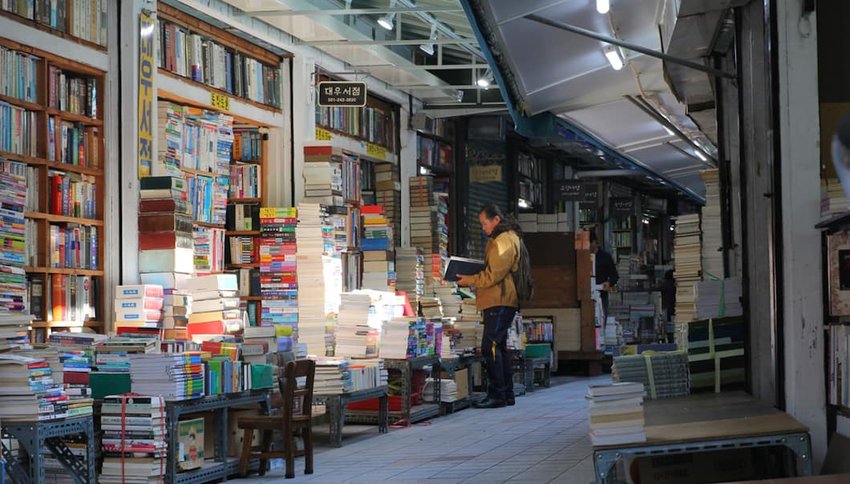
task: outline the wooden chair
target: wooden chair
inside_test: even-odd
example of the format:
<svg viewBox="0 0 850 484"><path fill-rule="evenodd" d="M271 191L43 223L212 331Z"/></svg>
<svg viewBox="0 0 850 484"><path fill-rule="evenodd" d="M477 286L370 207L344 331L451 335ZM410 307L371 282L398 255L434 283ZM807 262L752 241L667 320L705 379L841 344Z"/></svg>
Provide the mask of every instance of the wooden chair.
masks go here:
<svg viewBox="0 0 850 484"><path fill-rule="evenodd" d="M295 478L294 459L298 456L305 456L305 474L313 474L312 404L315 367L315 362L311 360L288 361L284 370L284 376L279 378L280 391L283 398L282 415L275 415L241 418L238 422L238 428L244 430L243 443L240 466L240 472L243 477L248 474L248 463L251 458L260 458L259 476L265 475L269 458L284 458L286 462L286 479ZM274 430L282 433L284 445L283 451L272 451L271 446ZM254 429L262 432L261 446L259 451L252 451L251 446ZM294 431L300 429L304 443L304 451L295 451ZM298 388L297 382L297 378L306 378L306 384Z"/></svg>

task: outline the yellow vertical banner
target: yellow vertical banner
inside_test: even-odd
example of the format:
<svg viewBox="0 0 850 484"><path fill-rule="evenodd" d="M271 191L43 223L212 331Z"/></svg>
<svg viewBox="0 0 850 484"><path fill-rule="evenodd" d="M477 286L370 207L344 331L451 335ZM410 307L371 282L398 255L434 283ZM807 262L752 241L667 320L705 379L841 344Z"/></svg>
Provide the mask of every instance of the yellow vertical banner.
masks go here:
<svg viewBox="0 0 850 484"><path fill-rule="evenodd" d="M156 65L154 60L155 46L155 20L143 12L140 17L138 92L138 151L139 177L152 176L153 158L153 141L154 137L153 128L153 120L154 76Z"/></svg>

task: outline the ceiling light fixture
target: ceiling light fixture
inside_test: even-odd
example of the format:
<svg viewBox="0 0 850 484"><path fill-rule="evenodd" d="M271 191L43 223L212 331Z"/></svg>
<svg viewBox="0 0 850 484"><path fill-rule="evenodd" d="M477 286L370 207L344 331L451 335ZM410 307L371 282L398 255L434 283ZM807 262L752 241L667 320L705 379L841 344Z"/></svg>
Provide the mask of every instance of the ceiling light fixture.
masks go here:
<svg viewBox="0 0 850 484"><path fill-rule="evenodd" d="M378 19L377 23L383 28L390 31L394 29L395 12L386 15ZM390 9L395 8L397 4L397 0L391 0L389 7Z"/></svg>
<svg viewBox="0 0 850 484"><path fill-rule="evenodd" d="M609 45L603 49L605 56L611 65L612 69L619 71L624 67L624 59L619 49L613 46Z"/></svg>
<svg viewBox="0 0 850 484"><path fill-rule="evenodd" d="M477 79L476 84L480 87L484 89L489 89L494 82L493 75L488 69L482 76Z"/></svg>
<svg viewBox="0 0 850 484"><path fill-rule="evenodd" d="M670 128L665 125L662 125L665 130L669 136L674 136L675 134Z"/></svg>
<svg viewBox="0 0 850 484"><path fill-rule="evenodd" d="M596 7L597 11L601 14L606 14L609 12L610 8L610 0L596 0Z"/></svg>
<svg viewBox="0 0 850 484"><path fill-rule="evenodd" d="M459 103L463 101L464 95L464 91L459 89L459 90L456 91L456 99Z"/></svg>
<svg viewBox="0 0 850 484"><path fill-rule="evenodd" d="M701 150L695 150L696 155L701 161L705 162L707 161L707 157L703 154Z"/></svg>
<svg viewBox="0 0 850 484"><path fill-rule="evenodd" d="M429 55L434 55L435 49L435 44L433 42L420 45L420 49L424 52ZM438 37L436 24L432 24L429 39L433 41L438 39Z"/></svg>

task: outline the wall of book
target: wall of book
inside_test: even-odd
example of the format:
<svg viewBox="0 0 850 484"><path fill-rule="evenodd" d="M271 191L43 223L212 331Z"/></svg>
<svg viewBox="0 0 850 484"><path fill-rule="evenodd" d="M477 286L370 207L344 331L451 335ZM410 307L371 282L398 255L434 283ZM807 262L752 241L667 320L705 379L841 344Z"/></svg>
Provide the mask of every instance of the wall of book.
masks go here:
<svg viewBox="0 0 850 484"><path fill-rule="evenodd" d="M26 300L13 299L25 305L34 317L32 336L35 341L44 341L51 328L75 326L102 327L102 297L104 249L104 156L102 111L104 76L102 72L5 39L0 38L0 154L0 159L9 169L3 171L3 188L10 200L10 218L20 210L22 233L15 235L17 224L12 228L4 250L10 250L8 262L17 264L6 282L26 283L13 291L26 290Z"/></svg>
<svg viewBox="0 0 850 484"><path fill-rule="evenodd" d="M113 3L108 0L1 0L0 5L0 14L9 17L26 24L45 30L55 35L85 43L100 49L105 49L107 42L108 8Z"/></svg>
<svg viewBox="0 0 850 484"><path fill-rule="evenodd" d="M216 91L238 97L257 104L279 109L282 105L282 80L280 67L281 59L278 55L248 43L234 35L213 27L159 1L158 6L158 28L157 65L161 73L177 76L182 79L201 84Z"/></svg>

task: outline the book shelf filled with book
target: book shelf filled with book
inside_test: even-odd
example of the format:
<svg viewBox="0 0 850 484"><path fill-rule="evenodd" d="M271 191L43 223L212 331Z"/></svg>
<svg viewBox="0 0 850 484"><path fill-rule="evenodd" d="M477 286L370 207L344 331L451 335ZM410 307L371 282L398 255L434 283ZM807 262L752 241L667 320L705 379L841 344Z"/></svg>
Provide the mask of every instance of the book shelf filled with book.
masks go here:
<svg viewBox="0 0 850 484"><path fill-rule="evenodd" d="M104 152L102 115L104 80L103 72L0 37L0 59L6 70L0 76L0 159L25 167L26 204L24 214L26 233L24 263L28 288L28 306L34 319L31 335L32 341L45 342L51 328L83 327L102 328L103 275L105 225L104 218ZM11 182L4 179L4 188Z"/></svg>
<svg viewBox="0 0 850 484"><path fill-rule="evenodd" d="M160 1L157 8L158 34L159 44L157 62L160 74L167 77L173 77L208 90L213 94L233 96L243 101L265 109L279 111L282 105L282 80L280 66L282 60L281 56L253 44L233 34L210 25Z"/></svg>
<svg viewBox="0 0 850 484"><path fill-rule="evenodd" d="M100 50L106 50L107 40L108 8L113 2L109 0L5 0L0 2L0 15L4 16L59 37L73 41Z"/></svg>
<svg viewBox="0 0 850 484"><path fill-rule="evenodd" d="M397 138L399 131L399 110L398 106L367 94L366 106L362 107L323 107L316 104L316 122L317 126L329 132L368 143L382 148L393 154L397 154ZM336 80L320 72L317 76L317 82Z"/></svg>
<svg viewBox="0 0 850 484"><path fill-rule="evenodd" d="M516 171L517 175L516 180L517 212L542 213L546 212L546 199L544 187L547 183L547 164L545 159L533 153L518 150L515 154Z"/></svg>

